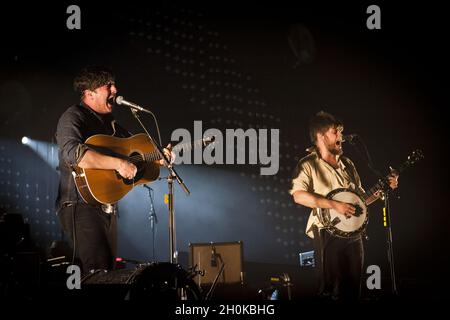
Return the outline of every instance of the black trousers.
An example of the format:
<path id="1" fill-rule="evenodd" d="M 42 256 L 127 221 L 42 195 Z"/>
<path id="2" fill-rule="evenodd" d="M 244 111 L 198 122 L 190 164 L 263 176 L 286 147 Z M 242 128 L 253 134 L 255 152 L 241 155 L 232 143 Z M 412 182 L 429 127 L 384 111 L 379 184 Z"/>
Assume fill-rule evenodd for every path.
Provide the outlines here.
<path id="1" fill-rule="evenodd" d="M 360 237 L 350 239 L 335 237 L 330 234 L 324 229 L 319 230 L 315 228 L 314 233 L 315 259 L 319 275 L 319 295 L 323 297 L 327 297 L 338 300 L 356 300 L 360 298 L 361 288 L 361 281 L 364 258 L 364 252 L 362 238 Z"/>
<path id="2" fill-rule="evenodd" d="M 91 270 L 98 269 L 102 269 L 109 270 L 113 269 L 117 248 L 117 219 L 115 214 L 110 214 L 103 212 L 100 206 L 93 206 L 85 204 L 76 204 L 64 207 L 58 213 L 59 219 L 64 231 L 69 237 L 71 241 L 77 257 L 81 260 L 83 273 L 87 273 Z"/>

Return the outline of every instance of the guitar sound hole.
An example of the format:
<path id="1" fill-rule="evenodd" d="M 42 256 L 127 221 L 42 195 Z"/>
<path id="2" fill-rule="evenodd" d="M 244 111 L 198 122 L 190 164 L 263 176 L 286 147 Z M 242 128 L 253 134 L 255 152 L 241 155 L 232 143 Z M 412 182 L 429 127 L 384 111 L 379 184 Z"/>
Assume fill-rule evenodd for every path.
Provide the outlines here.
<path id="1" fill-rule="evenodd" d="M 145 163 L 140 153 L 134 152 L 129 156 L 130 162 L 132 162 L 137 168 L 137 172 L 134 178 L 135 179 L 127 179 L 122 177 L 123 182 L 127 185 L 131 185 L 136 183 L 138 181 L 143 177 L 145 171 L 145 167 L 144 165 Z"/>

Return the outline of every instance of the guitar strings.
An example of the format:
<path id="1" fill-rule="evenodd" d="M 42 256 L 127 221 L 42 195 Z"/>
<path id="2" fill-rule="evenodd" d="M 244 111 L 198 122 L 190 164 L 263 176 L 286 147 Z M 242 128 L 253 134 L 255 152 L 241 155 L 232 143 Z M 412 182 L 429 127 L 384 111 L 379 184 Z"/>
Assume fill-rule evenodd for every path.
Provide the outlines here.
<path id="1" fill-rule="evenodd" d="M 140 156 L 140 154 L 129 157 L 128 159 L 130 162 L 136 164 L 134 163 L 145 162 L 150 161 L 150 162 L 158 160 L 159 157 L 153 153 L 144 153 L 143 157 L 141 154 Z"/>
<path id="2" fill-rule="evenodd" d="M 149 161 L 155 161 L 160 159 L 159 154 L 155 151 L 153 151 L 149 153 L 145 153 L 142 155 L 140 154 L 129 157 L 128 159 L 133 163 Z M 200 141 L 195 141 L 193 144 L 194 146 L 203 144 L 203 140 L 198 140 Z M 188 146 L 184 146 L 180 149 L 187 150 L 192 149 L 192 145 L 186 145 Z M 178 149 L 176 145 L 173 150 L 175 151 Z"/>

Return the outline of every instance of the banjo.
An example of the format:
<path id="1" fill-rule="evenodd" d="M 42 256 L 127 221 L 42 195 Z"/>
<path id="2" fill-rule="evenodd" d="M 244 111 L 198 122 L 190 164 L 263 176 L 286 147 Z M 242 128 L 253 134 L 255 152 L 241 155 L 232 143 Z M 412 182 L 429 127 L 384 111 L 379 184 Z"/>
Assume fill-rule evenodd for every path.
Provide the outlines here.
<path id="1" fill-rule="evenodd" d="M 338 237 L 347 238 L 355 237 L 359 235 L 364 231 L 368 221 L 368 200 L 377 197 L 376 194 L 388 188 L 388 182 L 387 177 L 379 180 L 366 194 L 357 194 L 354 190 L 346 188 L 340 188 L 333 190 L 327 194 L 326 198 L 351 204 L 355 207 L 355 212 L 351 217 L 346 217 L 333 209 L 324 209 L 320 208 L 317 210 L 319 220 L 327 231 L 331 234 Z M 404 163 L 398 169 L 393 171 L 399 174 L 407 168 L 413 165 L 424 157 L 421 150 L 414 150 Z"/>

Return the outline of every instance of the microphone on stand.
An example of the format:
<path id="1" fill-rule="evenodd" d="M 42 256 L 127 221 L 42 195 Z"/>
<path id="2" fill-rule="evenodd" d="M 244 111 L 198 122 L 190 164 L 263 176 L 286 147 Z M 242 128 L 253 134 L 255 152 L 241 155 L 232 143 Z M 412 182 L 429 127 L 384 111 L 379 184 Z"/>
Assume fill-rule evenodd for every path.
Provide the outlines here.
<path id="1" fill-rule="evenodd" d="M 155 228 L 155 224 L 158 223 L 158 218 L 156 218 L 155 212 L 153 208 L 153 205 L 152 208 L 149 210 L 151 211 L 150 214 L 150 229 L 154 230 L 153 229 Z"/>
<path id="2" fill-rule="evenodd" d="M 132 102 L 126 100 L 121 96 L 117 96 L 113 98 L 113 102 L 117 105 L 126 106 L 134 110 L 140 111 L 142 112 L 151 113 L 150 111 Z"/>
<path id="3" fill-rule="evenodd" d="M 359 136 L 356 134 L 350 134 L 348 135 L 343 135 L 343 137 L 342 142 L 346 142 L 353 143 L 353 140 L 357 137 Z"/>
<path id="4" fill-rule="evenodd" d="M 152 192 L 153 194 L 153 189 L 145 184 L 143 184 L 143 187 L 147 189 L 148 189 L 149 193 L 150 201 L 151 199 L 150 206 L 150 210 L 149 217 L 151 229 L 153 230 L 158 221 L 155 211 L 153 203 L 153 199 Z"/>

